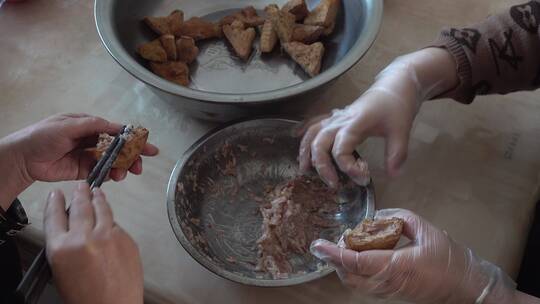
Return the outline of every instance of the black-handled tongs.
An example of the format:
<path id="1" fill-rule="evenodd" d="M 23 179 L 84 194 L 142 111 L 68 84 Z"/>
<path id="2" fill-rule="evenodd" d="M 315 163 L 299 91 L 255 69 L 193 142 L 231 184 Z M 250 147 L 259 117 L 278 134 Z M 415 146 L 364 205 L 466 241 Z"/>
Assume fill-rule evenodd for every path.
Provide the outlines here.
<path id="1" fill-rule="evenodd" d="M 21 304 L 34 304 L 38 302 L 45 287 L 52 277 L 51 271 L 47 261 L 46 252 L 44 247 L 39 253 L 24 276 L 17 288 L 16 293 L 17 300 Z M 93 169 L 86 180 L 91 189 L 100 187 L 107 177 L 111 169 L 126 141 L 128 136 L 133 130 L 133 126 L 124 126 L 122 130 L 114 139 Z M 65 212 L 69 213 L 69 209 Z"/>

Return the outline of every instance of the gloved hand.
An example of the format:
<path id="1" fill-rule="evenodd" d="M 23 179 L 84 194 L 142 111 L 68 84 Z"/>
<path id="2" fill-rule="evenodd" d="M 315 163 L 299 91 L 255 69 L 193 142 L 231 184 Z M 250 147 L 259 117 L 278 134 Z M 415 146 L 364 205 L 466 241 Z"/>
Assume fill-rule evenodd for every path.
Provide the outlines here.
<path id="1" fill-rule="evenodd" d="M 127 303 L 132 304 L 143 303 L 143 272 L 138 248 L 132 239 L 122 228 L 115 224 L 111 208 L 104 194 L 99 188 L 91 192 L 86 182 L 81 182 L 74 192 L 69 216 L 65 211 L 65 199 L 63 193 L 58 190 L 51 192 L 47 200 L 44 224 L 46 239 L 46 251 L 48 260 L 52 270 L 54 281 L 65 304 L 108 304 L 112 303 L 119 304 Z"/>
<path id="2" fill-rule="evenodd" d="M 305 133 L 301 145 L 299 154 L 300 168 L 305 174 L 312 164 L 323 180 L 331 187 L 337 187 L 338 177 L 332 161 L 332 155 L 340 170 L 348 175 L 359 184 L 369 183 L 367 168 L 365 164 L 356 160 L 353 154 L 358 145 L 371 136 L 384 137 L 386 141 L 386 166 L 388 174 L 392 176 L 396 175 L 407 156 L 409 136 L 413 121 L 423 101 L 430 99 L 456 86 L 458 81 L 454 61 L 446 50 L 435 48 L 429 48 L 398 58 L 379 74 L 374 85 L 354 103 L 342 110 L 334 110 L 331 115 L 323 116 L 308 123 L 301 133 Z"/>
<path id="3" fill-rule="evenodd" d="M 419 216 L 409 211 L 401 209 L 388 209 L 377 212 L 376 218 L 390 218 L 395 217 L 404 219 L 404 235 L 412 241 L 409 245 L 395 250 L 373 250 L 359 253 L 345 248 L 324 240 L 315 240 L 311 246 L 311 252 L 319 258 L 334 266 L 343 283 L 367 295 L 409 301 L 415 303 L 461 304 L 468 303 L 476 303 L 483 293 L 488 292 L 481 303 L 518 303 L 514 282 L 496 266 L 475 256 L 471 250 L 457 243 L 446 234 Z"/>

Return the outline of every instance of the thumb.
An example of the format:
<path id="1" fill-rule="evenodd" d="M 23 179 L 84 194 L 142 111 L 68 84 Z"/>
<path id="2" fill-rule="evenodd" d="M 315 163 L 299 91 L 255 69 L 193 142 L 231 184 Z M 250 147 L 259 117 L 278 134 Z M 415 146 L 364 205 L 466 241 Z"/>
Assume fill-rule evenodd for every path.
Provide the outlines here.
<path id="1" fill-rule="evenodd" d="M 358 275 L 371 276 L 383 271 L 390 263 L 394 250 L 375 250 L 362 252 L 358 252 L 340 247 L 335 244 L 325 240 L 320 239 L 315 241 L 310 245 L 310 250 L 313 255 L 333 266 Z"/>
<path id="2" fill-rule="evenodd" d="M 387 174 L 392 177 L 399 175 L 401 168 L 403 164 L 407 158 L 409 137 L 409 133 L 400 131 L 393 134 L 389 134 L 386 140 L 386 166 Z"/>

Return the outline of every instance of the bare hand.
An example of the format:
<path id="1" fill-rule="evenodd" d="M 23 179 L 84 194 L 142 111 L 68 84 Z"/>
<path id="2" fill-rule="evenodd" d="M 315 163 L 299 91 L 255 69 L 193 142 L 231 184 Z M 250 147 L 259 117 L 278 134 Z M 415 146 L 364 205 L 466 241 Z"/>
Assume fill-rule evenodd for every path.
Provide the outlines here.
<path id="1" fill-rule="evenodd" d="M 80 304 L 143 303 L 143 273 L 138 248 L 129 235 L 122 229 L 114 223 L 112 211 L 102 191 L 98 188 L 91 193 L 88 185 L 83 181 L 74 192 L 69 217 L 65 211 L 66 206 L 63 193 L 58 190 L 51 192 L 47 200 L 44 225 L 46 237 L 46 249 L 48 261 L 51 266 L 55 283 L 63 300 L 68 304 Z"/>
<path id="2" fill-rule="evenodd" d="M 51 182 L 56 181 L 85 179 L 96 162 L 84 149 L 95 145 L 99 133 L 116 134 L 121 131 L 121 125 L 113 123 L 101 118 L 84 114 L 60 114 L 48 118 L 13 134 L 7 137 L 7 141 L 11 144 L 13 152 L 18 156 L 18 162 L 30 183 L 34 181 L 42 181 Z M 126 171 L 114 169 L 109 176 L 117 182 L 123 179 L 128 175 Z M 148 143 L 142 154 L 146 156 L 155 156 L 158 152 L 158 148 Z M 129 171 L 134 174 L 142 174 L 142 159 L 138 158 Z"/>

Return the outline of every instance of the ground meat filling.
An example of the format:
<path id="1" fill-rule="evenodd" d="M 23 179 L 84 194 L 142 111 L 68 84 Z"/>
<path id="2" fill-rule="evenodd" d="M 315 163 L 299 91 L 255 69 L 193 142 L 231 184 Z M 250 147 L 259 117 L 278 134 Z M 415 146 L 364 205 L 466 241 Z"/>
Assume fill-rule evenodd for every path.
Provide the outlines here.
<path id="1" fill-rule="evenodd" d="M 262 235 L 257 242 L 259 255 L 257 270 L 270 273 L 274 279 L 286 278 L 294 271 L 289 259 L 294 254 L 302 255 L 306 254 L 312 241 L 318 237 L 323 228 L 333 227 L 332 223 L 322 216 L 337 209 L 336 192 L 328 188 L 319 178 L 299 177 L 279 185 L 267 193 L 265 203 L 261 205 L 260 210 L 263 218 Z"/>

